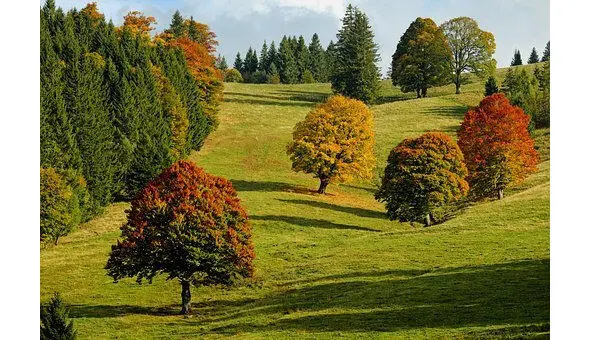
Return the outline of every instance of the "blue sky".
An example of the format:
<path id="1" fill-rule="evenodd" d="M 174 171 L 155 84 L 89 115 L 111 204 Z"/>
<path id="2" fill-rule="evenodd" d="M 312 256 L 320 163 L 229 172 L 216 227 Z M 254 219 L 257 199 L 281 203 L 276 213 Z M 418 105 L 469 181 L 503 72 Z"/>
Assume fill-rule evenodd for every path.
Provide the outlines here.
<path id="1" fill-rule="evenodd" d="M 218 51 L 232 64 L 237 50 L 244 54 L 250 45 L 258 51 L 264 40 L 278 42 L 283 35 L 303 35 L 308 44 L 313 33 L 317 32 L 325 48 L 330 40 L 336 40 L 336 33 L 340 26 L 340 20 L 349 1 L 333 0 L 170 0 L 139 1 L 135 0 L 97 0 L 99 10 L 116 24 L 120 24 L 124 15 L 131 10 L 139 10 L 158 19 L 157 32 L 167 27 L 175 10 L 179 9 L 184 17 L 192 16 L 198 21 L 208 24 L 218 36 L 219 44 Z M 400 37 L 416 17 L 430 17 L 438 24 L 455 17 L 466 16 L 474 18 L 482 29 L 492 32 L 495 36 L 497 47 L 495 55 L 499 66 L 506 66 L 510 63 L 514 49 L 519 49 L 526 61 L 533 46 L 541 54 L 550 35 L 549 0 L 398 0 L 356 0 L 351 2 L 368 15 L 381 56 L 380 66 L 385 74 Z M 87 1 L 71 0 L 56 0 L 56 4 L 65 9 L 84 6 Z"/>

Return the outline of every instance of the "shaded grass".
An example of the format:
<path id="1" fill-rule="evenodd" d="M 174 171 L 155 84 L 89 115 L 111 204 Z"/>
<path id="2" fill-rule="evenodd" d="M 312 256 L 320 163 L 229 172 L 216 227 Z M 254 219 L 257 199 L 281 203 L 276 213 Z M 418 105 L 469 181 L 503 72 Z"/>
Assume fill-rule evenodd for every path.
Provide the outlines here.
<path id="1" fill-rule="evenodd" d="M 256 249 L 256 277 L 231 288 L 218 286 L 193 288 L 194 314 L 189 319 L 176 315 L 180 309 L 180 288 L 178 282 L 159 277 L 151 284 L 139 285 L 129 278 L 115 284 L 106 276 L 104 268 L 111 244 L 116 242 L 128 203 L 113 204 L 102 216 L 81 226 L 72 234 L 61 239 L 59 246 L 41 250 L 41 300 L 46 301 L 56 289 L 70 306 L 80 338 L 185 338 L 234 336 L 242 338 L 357 338 L 396 337 L 408 338 L 475 337 L 546 337 L 549 331 L 549 130 L 537 130 L 534 135 L 542 160 L 538 172 L 508 192 L 503 201 L 483 201 L 469 207 L 449 221 L 431 228 L 417 227 L 385 219 L 383 206 L 372 197 L 390 149 L 404 138 L 416 136 L 429 130 L 446 131 L 454 137 L 465 110 L 479 102 L 484 86 L 480 80 L 462 86 L 463 93 L 455 96 L 453 85 L 429 90 L 429 97 L 417 100 L 384 82 L 384 101 L 371 107 L 374 114 L 378 168 L 374 180 L 328 186 L 328 195 L 316 195 L 317 180 L 304 174 L 293 173 L 285 150 L 294 125 L 306 116 L 311 107 L 331 93 L 329 84 L 281 85 L 226 84 L 225 101 L 221 108 L 219 128 L 208 138 L 203 149 L 190 157 L 207 171 L 231 179 L 251 218 Z"/>

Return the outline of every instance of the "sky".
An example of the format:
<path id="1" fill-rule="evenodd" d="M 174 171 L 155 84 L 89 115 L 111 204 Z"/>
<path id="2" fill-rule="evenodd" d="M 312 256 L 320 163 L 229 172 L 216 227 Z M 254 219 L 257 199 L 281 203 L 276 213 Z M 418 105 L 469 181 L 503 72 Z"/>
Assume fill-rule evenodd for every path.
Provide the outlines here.
<path id="1" fill-rule="evenodd" d="M 157 19 L 156 32 L 160 32 L 169 26 L 173 12 L 178 9 L 184 17 L 193 16 L 195 20 L 209 25 L 216 34 L 219 42 L 218 53 L 226 57 L 228 64 L 232 65 L 237 51 L 243 56 L 250 46 L 259 51 L 264 40 L 279 42 L 284 35 L 302 35 L 308 44 L 313 33 L 317 33 L 325 49 L 330 40 L 335 40 L 346 6 L 350 3 L 359 7 L 369 18 L 381 56 L 380 66 L 382 74 L 386 73 L 398 41 L 411 22 L 418 17 L 430 17 L 438 24 L 458 16 L 467 16 L 476 20 L 481 29 L 494 33 L 497 47 L 495 57 L 499 67 L 509 66 L 515 49 L 521 50 L 522 60 L 526 61 L 533 47 L 537 49 L 540 57 L 550 36 L 549 0 L 498 0 L 494 1 L 468 0 L 353 0 L 349 1 L 339 0 L 156 0 L 148 1 L 126 0 L 97 0 L 99 10 L 117 25 L 122 23 L 124 15 L 133 10 L 138 10 Z M 56 4 L 64 9 L 84 7 L 87 1 L 73 0 L 56 0 Z"/>

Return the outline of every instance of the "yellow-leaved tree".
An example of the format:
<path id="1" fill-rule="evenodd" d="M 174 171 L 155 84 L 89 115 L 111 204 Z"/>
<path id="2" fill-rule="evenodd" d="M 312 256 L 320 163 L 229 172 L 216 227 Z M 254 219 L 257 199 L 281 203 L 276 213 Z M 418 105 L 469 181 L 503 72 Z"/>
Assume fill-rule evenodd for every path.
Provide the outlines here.
<path id="1" fill-rule="evenodd" d="M 297 172 L 303 172 L 312 174 L 320 180 L 319 193 L 324 193 L 328 184 L 334 181 L 345 182 L 355 178 L 371 178 L 373 169 L 375 165 L 373 121 L 373 117 L 368 107 L 361 101 L 338 95 L 330 97 L 325 103 L 317 105 L 313 110 L 309 112 L 304 121 L 297 123 L 293 132 L 293 141 L 288 144 L 287 151 L 292 161 L 292 169 Z"/>

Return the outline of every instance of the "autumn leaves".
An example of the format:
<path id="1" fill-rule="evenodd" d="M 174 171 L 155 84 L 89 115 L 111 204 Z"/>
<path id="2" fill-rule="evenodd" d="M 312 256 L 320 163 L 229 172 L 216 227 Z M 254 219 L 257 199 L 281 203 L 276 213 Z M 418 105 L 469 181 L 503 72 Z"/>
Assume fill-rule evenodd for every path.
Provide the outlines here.
<path id="1" fill-rule="evenodd" d="M 495 94 L 483 99 L 479 106 L 467 112 L 458 134 L 458 144 L 450 136 L 439 132 L 428 132 L 416 138 L 407 138 L 391 151 L 379 190 L 375 194 L 376 199 L 385 203 L 388 217 L 402 221 L 422 222 L 426 225 L 441 222 L 454 203 L 465 200 L 469 193 L 471 198 L 478 199 L 496 196 L 501 200 L 504 189 L 521 182 L 530 174 L 536 171 L 539 158 L 527 129 L 530 119 L 521 108 L 512 105 L 503 94 Z M 328 184 L 332 182 L 345 182 L 355 178 L 371 178 L 375 166 L 373 120 L 371 112 L 362 102 L 337 95 L 318 105 L 294 128 L 293 139 L 287 147 L 294 171 L 309 173 L 320 180 L 319 193 L 324 193 Z"/>

